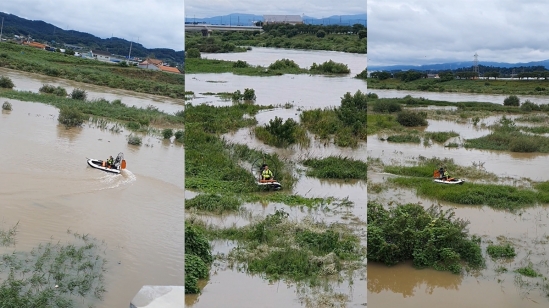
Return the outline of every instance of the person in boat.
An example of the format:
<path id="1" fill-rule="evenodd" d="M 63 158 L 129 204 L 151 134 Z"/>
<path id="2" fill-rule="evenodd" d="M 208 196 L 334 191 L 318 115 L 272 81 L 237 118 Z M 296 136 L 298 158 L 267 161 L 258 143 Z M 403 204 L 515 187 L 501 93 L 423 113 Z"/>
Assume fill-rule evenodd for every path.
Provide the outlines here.
<path id="1" fill-rule="evenodd" d="M 112 156 L 111 155 L 107 161 L 107 166 L 108 168 L 112 168 L 114 161 Z"/>
<path id="2" fill-rule="evenodd" d="M 261 174 L 262 178 L 262 180 L 266 180 L 268 181 L 273 180 L 273 174 L 271 170 L 269 170 L 268 165 L 264 165 L 263 170 Z"/>
<path id="3" fill-rule="evenodd" d="M 444 168 L 442 167 L 440 167 L 439 171 L 438 169 L 439 175 L 439 179 L 443 179 L 444 175 Z"/>
<path id="4" fill-rule="evenodd" d="M 445 167 L 444 172 L 444 174 L 443 179 L 445 180 L 449 180 L 450 178 L 449 173 Z"/>

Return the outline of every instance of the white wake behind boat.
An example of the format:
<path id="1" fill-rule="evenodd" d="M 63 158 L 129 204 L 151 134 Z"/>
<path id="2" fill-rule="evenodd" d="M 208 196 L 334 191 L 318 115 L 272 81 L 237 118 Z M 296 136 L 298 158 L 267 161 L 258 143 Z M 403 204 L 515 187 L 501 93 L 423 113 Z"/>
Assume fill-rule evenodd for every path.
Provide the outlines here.
<path id="1" fill-rule="evenodd" d="M 122 170 L 126 168 L 126 162 L 123 157 L 123 153 L 119 153 L 117 157 L 114 161 L 112 166 L 108 166 L 106 162 L 102 160 L 94 159 L 87 158 L 87 162 L 89 166 L 103 171 L 116 174 L 120 174 Z"/>

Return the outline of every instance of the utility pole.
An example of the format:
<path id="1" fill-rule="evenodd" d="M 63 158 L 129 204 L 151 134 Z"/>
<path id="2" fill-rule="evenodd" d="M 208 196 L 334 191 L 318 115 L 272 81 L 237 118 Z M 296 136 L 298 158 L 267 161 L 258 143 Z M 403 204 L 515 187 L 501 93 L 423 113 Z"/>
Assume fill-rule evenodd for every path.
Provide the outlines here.
<path id="1" fill-rule="evenodd" d="M 4 17 L 2 17 L 2 21 L 0 29 L 0 42 L 1 42 L 3 30 L 3 25 Z"/>
<path id="2" fill-rule="evenodd" d="M 132 43 L 131 41 L 129 52 L 128 61 L 131 59 L 131 53 Z"/>

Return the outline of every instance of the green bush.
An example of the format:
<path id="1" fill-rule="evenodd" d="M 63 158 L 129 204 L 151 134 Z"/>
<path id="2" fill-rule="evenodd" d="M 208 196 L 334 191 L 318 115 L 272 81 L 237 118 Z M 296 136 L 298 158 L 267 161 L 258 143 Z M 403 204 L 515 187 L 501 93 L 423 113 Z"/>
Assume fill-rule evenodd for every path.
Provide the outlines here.
<path id="1" fill-rule="evenodd" d="M 6 101 L 5 101 L 2 106 L 2 109 L 7 111 L 11 111 L 12 109 L 12 104 Z"/>
<path id="2" fill-rule="evenodd" d="M 368 261 L 380 262 L 390 266 L 408 260 L 412 260 L 414 267 L 423 268 L 429 267 L 458 274 L 462 272 L 462 262 L 472 268 L 479 268 L 485 265 L 478 238 L 470 237 L 466 228 L 468 222 L 454 217 L 455 213 L 451 210 L 444 211 L 434 206 L 427 209 L 418 204 L 412 204 L 398 205 L 386 210 L 381 204 L 369 202 L 367 214 L 368 232 L 367 245 L 368 249 L 367 254 Z"/>
<path id="3" fill-rule="evenodd" d="M 43 93 L 52 94 L 57 95 L 55 96 L 66 97 L 67 95 L 67 90 L 59 86 L 55 87 L 52 85 L 44 84 L 39 90 L 39 92 Z"/>
<path id="4" fill-rule="evenodd" d="M 235 68 L 246 68 L 250 66 L 246 61 L 239 60 L 235 62 L 234 61 L 233 66 Z"/>
<path id="5" fill-rule="evenodd" d="M 530 153 L 539 151 L 540 145 L 534 140 L 526 138 L 514 138 L 516 139 L 512 139 L 509 145 L 509 148 L 511 152 L 515 152 Z"/>
<path id="6" fill-rule="evenodd" d="M 283 59 L 279 60 L 274 61 L 276 62 L 270 64 L 268 68 L 272 70 L 276 70 L 293 69 L 300 69 L 299 65 L 292 60 L 288 59 Z"/>
<path id="7" fill-rule="evenodd" d="M 86 100 L 87 96 L 87 92 L 85 90 L 77 88 L 75 88 L 71 93 L 71 98 L 77 100 Z"/>
<path id="8" fill-rule="evenodd" d="M 139 137 L 132 134 L 130 134 L 130 136 L 128 138 L 128 144 L 134 145 L 138 145 L 138 146 L 142 144 L 142 138 Z"/>
<path id="9" fill-rule="evenodd" d="M 183 142 L 184 132 L 182 130 L 178 130 L 174 135 L 176 140 L 180 142 Z"/>
<path id="10" fill-rule="evenodd" d="M 422 141 L 421 140 L 418 136 L 407 134 L 405 135 L 393 135 L 388 137 L 387 140 L 388 142 L 401 143 L 419 143 Z"/>
<path id="11" fill-rule="evenodd" d="M 201 54 L 199 49 L 197 48 L 190 48 L 190 49 L 186 51 L 186 58 L 201 58 Z"/>
<path id="12" fill-rule="evenodd" d="M 247 101 L 255 101 L 256 99 L 255 91 L 254 89 L 250 89 L 246 88 L 243 95 L 243 99 Z"/>
<path id="13" fill-rule="evenodd" d="M 67 127 L 77 127 L 82 125 L 86 118 L 86 117 L 81 111 L 74 107 L 62 107 L 60 110 L 58 120 L 59 122 Z"/>
<path id="14" fill-rule="evenodd" d="M 164 129 L 162 132 L 163 138 L 166 139 L 170 139 L 173 135 L 173 129 Z"/>
<path id="15" fill-rule="evenodd" d="M 350 70 L 346 64 L 340 63 L 335 62 L 331 60 L 329 60 L 319 65 L 315 63 L 310 67 L 310 71 L 313 72 L 319 73 L 338 74 L 346 74 L 350 73 Z"/>
<path id="16" fill-rule="evenodd" d="M 371 92 L 367 94 L 367 98 L 372 100 L 377 99 L 379 98 L 377 94 L 375 93 L 371 93 Z"/>
<path id="17" fill-rule="evenodd" d="M 317 30 L 316 37 L 320 38 L 324 38 L 326 34 L 326 32 L 322 30 L 319 30 L 318 32 Z"/>
<path id="18" fill-rule="evenodd" d="M 289 145 L 293 144 L 297 142 L 296 133 L 298 129 L 299 125 L 296 121 L 290 118 L 283 122 L 282 118 L 276 117 L 275 116 L 275 120 L 271 119 L 268 124 L 265 125 L 265 130 L 270 134 L 275 137 L 277 141 L 276 144 L 281 145 L 286 144 L 284 145 Z"/>
<path id="19" fill-rule="evenodd" d="M 213 258 L 210 245 L 207 239 L 203 233 L 195 226 L 191 224 L 185 223 L 185 254 L 192 254 L 198 256 L 204 263 L 209 264 L 213 263 Z"/>
<path id="20" fill-rule="evenodd" d="M 203 279 L 208 277 L 208 272 L 209 272 L 207 264 L 203 260 L 197 256 L 193 254 L 185 253 L 185 261 L 184 265 L 185 269 L 185 294 L 196 294 L 201 293 L 197 283 L 199 279 Z"/>
<path id="21" fill-rule="evenodd" d="M 520 104 L 520 99 L 515 95 L 511 95 L 504 99 L 504 106 L 514 106 L 518 107 Z"/>
<path id="22" fill-rule="evenodd" d="M 367 69 L 364 69 L 363 71 L 355 76 L 355 78 L 362 79 L 366 80 L 367 78 Z"/>
<path id="23" fill-rule="evenodd" d="M 11 89 L 14 87 L 14 84 L 10 78 L 5 76 L 0 76 L 0 88 L 4 88 Z"/>
<path id="24" fill-rule="evenodd" d="M 137 122 L 131 121 L 127 123 L 126 126 L 129 129 L 135 131 L 139 130 L 141 127 L 141 125 Z"/>
<path id="25" fill-rule="evenodd" d="M 404 126 L 409 127 L 427 126 L 428 124 L 426 120 L 426 116 L 424 114 L 407 111 L 402 111 L 397 114 L 397 122 Z"/>
<path id="26" fill-rule="evenodd" d="M 373 109 L 371 109 L 375 112 L 384 113 L 389 113 L 398 112 L 402 110 L 401 105 L 396 102 L 392 101 L 387 101 L 381 100 L 383 101 L 374 101 L 372 105 L 373 105 Z"/>
<path id="27" fill-rule="evenodd" d="M 524 111 L 530 112 L 531 111 L 541 111 L 541 107 L 538 105 L 529 101 L 530 100 L 526 100 L 520 107 L 521 110 Z"/>
<path id="28" fill-rule="evenodd" d="M 491 257 L 495 259 L 498 258 L 511 258 L 515 256 L 516 256 L 515 249 L 513 249 L 515 248 L 508 243 L 505 245 L 489 245 L 487 248 L 487 252 Z"/>

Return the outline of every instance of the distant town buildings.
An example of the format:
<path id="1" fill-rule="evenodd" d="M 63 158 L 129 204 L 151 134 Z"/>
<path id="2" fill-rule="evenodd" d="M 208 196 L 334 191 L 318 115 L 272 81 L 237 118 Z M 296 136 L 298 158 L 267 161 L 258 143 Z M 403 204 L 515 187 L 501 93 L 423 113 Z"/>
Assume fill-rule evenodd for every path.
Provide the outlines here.
<path id="1" fill-rule="evenodd" d="M 74 52 L 74 56 L 116 64 L 121 62 L 125 62 L 130 65 L 134 65 L 140 68 L 154 70 L 171 73 L 181 74 L 181 72 L 178 68 L 169 66 L 169 65 L 161 60 L 157 59 L 148 58 L 143 61 L 139 58 L 135 57 L 127 57 L 114 55 L 108 51 L 94 49 L 90 50 L 86 50 L 86 48 L 81 46 L 66 44 L 62 44 L 66 47 L 69 48 Z M 68 50 L 54 47 L 47 44 L 36 42 L 30 36 L 26 37 L 21 35 L 14 35 L 12 39 L 6 39 L 15 43 L 47 51 L 55 51 L 64 53 Z M 76 49 L 81 51 L 79 52 L 73 51 Z"/>
<path id="2" fill-rule="evenodd" d="M 179 74 L 181 73 L 177 68 L 168 66 L 164 64 L 161 60 L 148 58 L 140 63 L 139 63 L 138 67 L 140 68 L 154 70 L 158 70 L 166 72 Z"/>
<path id="3" fill-rule="evenodd" d="M 291 24 L 289 25 L 303 24 L 302 16 L 298 15 L 264 15 L 264 24 Z"/>

